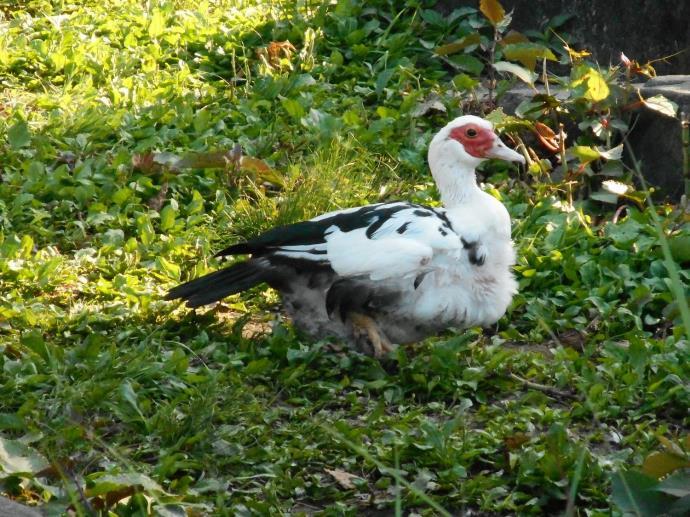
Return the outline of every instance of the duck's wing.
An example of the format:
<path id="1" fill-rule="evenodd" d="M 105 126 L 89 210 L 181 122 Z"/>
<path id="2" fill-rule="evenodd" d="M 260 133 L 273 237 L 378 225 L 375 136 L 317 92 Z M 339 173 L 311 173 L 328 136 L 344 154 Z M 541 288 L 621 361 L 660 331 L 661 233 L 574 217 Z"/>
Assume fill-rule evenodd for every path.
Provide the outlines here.
<path id="1" fill-rule="evenodd" d="M 416 276 L 430 270 L 433 257 L 438 251 L 463 250 L 462 239 L 454 230 L 444 210 L 405 202 L 375 204 L 327 213 L 310 220 L 273 229 L 247 242 L 236 244 L 219 252 L 218 256 L 248 254 L 282 265 L 289 263 L 301 270 L 329 268 L 342 277 L 368 277 L 375 280 L 404 276 Z"/>
<path id="2" fill-rule="evenodd" d="M 211 303 L 264 282 L 278 288 L 291 285 L 297 275 L 327 272 L 345 279 L 357 279 L 375 281 L 397 278 L 409 278 L 415 288 L 427 272 L 434 269 L 434 256 L 442 252 L 461 259 L 463 240 L 454 230 L 444 210 L 403 202 L 370 205 L 327 213 L 310 220 L 276 228 L 246 242 L 235 244 L 219 252 L 217 256 L 250 254 L 252 259 L 235 263 L 228 267 L 180 285 L 169 291 L 167 299 L 183 298 L 191 308 Z"/>

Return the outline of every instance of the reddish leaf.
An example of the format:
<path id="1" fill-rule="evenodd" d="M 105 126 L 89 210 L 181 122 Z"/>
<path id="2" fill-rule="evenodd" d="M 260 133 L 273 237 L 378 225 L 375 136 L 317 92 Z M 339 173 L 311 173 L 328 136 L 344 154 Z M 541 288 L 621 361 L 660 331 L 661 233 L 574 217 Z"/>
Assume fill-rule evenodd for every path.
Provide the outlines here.
<path id="1" fill-rule="evenodd" d="M 537 138 L 544 148 L 551 152 L 557 152 L 560 147 L 559 137 L 551 128 L 540 122 L 536 122 L 534 125 L 534 131 L 537 137 Z"/>
<path id="2" fill-rule="evenodd" d="M 623 66 L 628 69 L 630 74 L 642 75 L 646 77 L 651 78 L 656 76 L 656 72 L 650 61 L 644 64 L 645 65 L 640 65 L 636 60 L 628 58 L 623 52 L 621 52 L 620 59 Z"/>

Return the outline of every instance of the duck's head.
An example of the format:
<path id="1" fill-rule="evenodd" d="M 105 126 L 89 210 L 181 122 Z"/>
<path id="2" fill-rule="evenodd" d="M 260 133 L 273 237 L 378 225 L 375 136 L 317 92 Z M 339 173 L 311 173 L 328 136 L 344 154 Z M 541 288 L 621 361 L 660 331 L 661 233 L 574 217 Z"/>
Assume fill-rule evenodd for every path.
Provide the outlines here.
<path id="1" fill-rule="evenodd" d="M 490 122 L 479 117 L 471 115 L 464 115 L 451 121 L 433 137 L 429 150 L 429 161 L 431 165 L 440 159 L 457 162 L 463 169 L 469 169 L 473 171 L 475 167 L 483 161 L 493 158 L 517 162 L 525 164 L 525 158 L 520 154 L 506 146 L 494 131 L 493 126 Z"/>

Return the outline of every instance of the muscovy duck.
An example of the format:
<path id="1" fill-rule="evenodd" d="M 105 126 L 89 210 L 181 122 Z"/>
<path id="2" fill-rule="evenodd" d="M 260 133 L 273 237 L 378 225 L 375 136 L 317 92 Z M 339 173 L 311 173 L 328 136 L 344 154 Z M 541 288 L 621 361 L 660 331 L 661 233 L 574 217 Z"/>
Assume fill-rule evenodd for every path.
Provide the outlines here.
<path id="1" fill-rule="evenodd" d="M 315 339 L 338 338 L 377 357 L 393 349 L 393 345 L 415 342 L 451 327 L 461 328 L 492 325 L 505 313 L 517 286 L 511 271 L 515 259 L 508 212 L 500 201 L 480 189 L 476 182 L 475 167 L 486 159 L 494 158 L 525 163 L 523 156 L 503 144 L 488 121 L 468 114 L 451 121 L 433 137 L 428 152 L 429 167 L 440 191 L 443 209 L 401 201 L 375 204 L 330 212 L 309 220 L 273 229 L 246 242 L 235 244 L 219 252 L 217 256 L 252 255 L 249 259 L 172 288 L 165 299 L 184 299 L 190 308 L 209 304 L 264 282 L 280 292 L 285 310 L 299 329 Z"/>

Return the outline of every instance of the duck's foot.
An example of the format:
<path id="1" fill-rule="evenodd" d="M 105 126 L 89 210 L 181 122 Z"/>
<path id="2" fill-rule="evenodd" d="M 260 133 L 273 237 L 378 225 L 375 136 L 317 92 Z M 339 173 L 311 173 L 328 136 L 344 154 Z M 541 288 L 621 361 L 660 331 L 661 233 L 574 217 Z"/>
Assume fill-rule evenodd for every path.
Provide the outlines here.
<path id="1" fill-rule="evenodd" d="M 385 354 L 393 350 L 394 346 L 372 318 L 362 314 L 352 312 L 348 314 L 348 318 L 351 324 L 356 343 L 367 343 L 373 350 L 373 354 L 376 358 L 380 358 Z"/>

